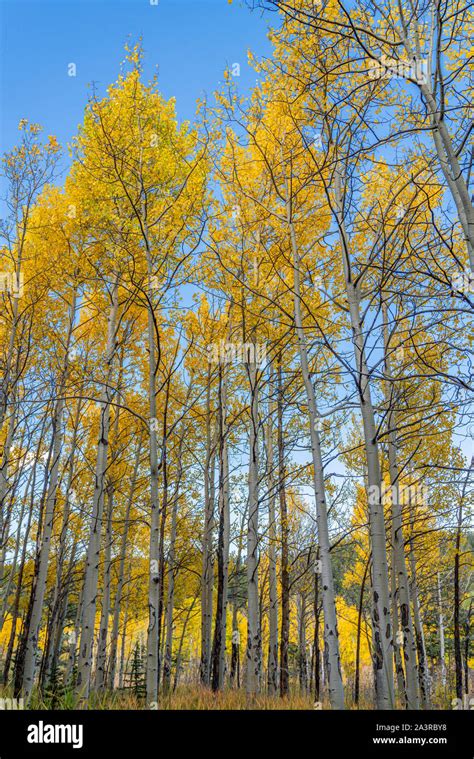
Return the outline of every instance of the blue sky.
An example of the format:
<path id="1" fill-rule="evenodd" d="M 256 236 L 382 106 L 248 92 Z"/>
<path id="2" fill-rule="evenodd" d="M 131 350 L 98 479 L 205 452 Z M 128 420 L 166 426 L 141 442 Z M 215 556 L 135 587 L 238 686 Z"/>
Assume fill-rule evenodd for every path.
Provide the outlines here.
<path id="1" fill-rule="evenodd" d="M 266 35 L 269 19 L 251 11 L 239 0 L 230 4 L 225 0 L 158 0 L 158 5 L 151 5 L 150 0 L 0 0 L 1 55 L 0 84 L 0 141 L 2 153 L 18 141 L 18 122 L 23 117 L 42 124 L 46 134 L 55 134 L 63 145 L 72 138 L 82 118 L 91 82 L 95 82 L 102 91 L 117 78 L 127 38 L 135 41 L 142 35 L 145 54 L 145 78 L 151 77 L 158 64 L 160 89 L 166 97 L 176 96 L 179 119 L 193 118 L 196 99 L 205 92 L 209 95 L 215 90 L 226 66 L 240 63 L 239 89 L 247 92 L 255 80 L 255 74 L 247 64 L 247 49 L 259 55 L 271 52 Z M 77 77 L 68 76 L 69 63 L 76 63 Z"/>

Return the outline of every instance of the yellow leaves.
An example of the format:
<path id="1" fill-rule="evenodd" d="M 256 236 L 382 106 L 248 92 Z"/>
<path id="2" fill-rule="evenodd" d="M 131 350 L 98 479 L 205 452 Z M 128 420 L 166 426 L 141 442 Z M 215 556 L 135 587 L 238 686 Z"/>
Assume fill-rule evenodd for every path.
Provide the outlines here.
<path id="1" fill-rule="evenodd" d="M 87 111 L 75 143 L 75 152 L 81 159 L 74 164 L 71 174 L 83 206 L 87 207 L 89 218 L 105 230 L 112 224 L 120 229 L 120 239 L 124 239 L 129 257 L 138 253 L 138 280 L 144 276 L 144 255 L 140 245 L 143 241 L 145 229 L 143 219 L 146 211 L 146 224 L 147 246 L 169 256 L 170 263 L 182 237 L 192 244 L 194 208 L 196 220 L 204 202 L 207 178 L 207 161 L 203 159 L 197 131 L 189 128 L 189 123 L 177 124 L 174 97 L 166 101 L 156 88 L 156 82 L 146 86 L 140 79 L 139 67 L 120 77 L 109 89 L 107 97 L 93 103 Z M 125 264 L 123 255 L 115 246 L 106 245 L 110 260 Z M 141 59 L 141 45 L 136 45 L 129 53 L 134 61 Z M 183 228 L 181 222 L 184 217 L 191 223 Z M 182 230 L 176 235 L 175 229 Z"/>
<path id="2" fill-rule="evenodd" d="M 358 617 L 358 608 L 349 604 L 341 597 L 337 597 L 336 602 L 336 606 L 338 618 L 338 626 L 341 662 L 344 674 L 346 677 L 354 674 L 355 670 L 357 643 Z M 361 623 L 361 631 L 359 644 L 360 648 L 360 664 L 367 667 L 371 666 L 371 656 L 368 643 L 371 637 L 371 628 L 362 616 Z"/>
<path id="3" fill-rule="evenodd" d="M 126 56 L 126 60 L 133 65 L 134 69 L 141 70 L 141 65 L 143 57 L 143 52 L 142 39 L 140 38 L 138 42 L 131 47 L 127 42 L 124 48 L 127 54 Z"/>
<path id="4" fill-rule="evenodd" d="M 48 150 L 53 153 L 57 152 L 60 150 L 60 146 L 58 142 L 56 137 L 53 135 L 49 135 L 48 138 L 48 142 L 46 148 Z"/>
<path id="5" fill-rule="evenodd" d="M 22 118 L 19 122 L 18 127 L 19 131 L 24 131 L 28 130 L 30 134 L 35 135 L 39 134 L 42 130 L 42 128 L 39 124 L 35 123 L 29 123 L 28 119 Z"/>
<path id="6" fill-rule="evenodd" d="M 0 646 L 6 651 L 8 647 L 9 640 L 11 635 L 13 619 L 11 615 L 7 614 L 2 627 L 0 631 Z M 19 615 L 16 620 L 16 632 L 19 633 L 21 626 L 21 619 Z"/>

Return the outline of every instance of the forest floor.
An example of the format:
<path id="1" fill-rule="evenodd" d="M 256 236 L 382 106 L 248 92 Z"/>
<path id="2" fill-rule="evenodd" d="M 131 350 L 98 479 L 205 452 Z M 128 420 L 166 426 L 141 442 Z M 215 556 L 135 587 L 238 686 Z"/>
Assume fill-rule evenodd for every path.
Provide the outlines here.
<path id="1" fill-rule="evenodd" d="M 162 710 L 301 710 L 329 709 L 329 703 L 324 701 L 320 704 L 316 704 L 313 696 L 295 693 L 283 698 L 262 694 L 249 701 L 244 689 L 229 689 L 217 694 L 200 686 L 188 685 L 179 687 L 173 694 L 160 694 L 157 709 Z M 100 710 L 146 710 L 145 699 L 128 690 L 118 690 L 116 691 L 90 695 L 88 708 Z M 30 708 L 41 710 L 72 710 L 78 708 L 78 701 L 73 691 L 63 691 L 56 694 L 45 694 L 33 693 Z M 452 708 L 448 700 L 439 696 L 433 700 L 432 708 L 441 710 Z M 367 693 L 367 699 L 362 695 L 357 709 L 374 709 L 373 702 Z M 6 709 L 2 702 L 12 697 L 10 689 L 0 688 L 0 704 Z M 356 709 L 355 704 L 347 704 L 347 709 Z"/>
<path id="2" fill-rule="evenodd" d="M 247 700 L 245 690 L 231 689 L 215 694 L 212 690 L 192 685 L 179 687 L 174 693 L 160 694 L 157 709 L 162 710 L 245 710 L 249 708 L 255 710 L 315 710 L 314 697 L 297 694 L 282 698 L 265 694 L 255 697 L 250 704 Z M 103 710 L 147 710 L 145 699 L 129 690 L 118 690 L 114 692 L 92 693 L 89 699 L 89 708 Z M 60 689 L 56 694 L 33 692 L 30 705 L 30 709 L 49 710 L 69 710 L 78 708 L 78 701 L 73 691 Z M 13 697 L 10 689 L 0 687 L 0 703 Z"/>

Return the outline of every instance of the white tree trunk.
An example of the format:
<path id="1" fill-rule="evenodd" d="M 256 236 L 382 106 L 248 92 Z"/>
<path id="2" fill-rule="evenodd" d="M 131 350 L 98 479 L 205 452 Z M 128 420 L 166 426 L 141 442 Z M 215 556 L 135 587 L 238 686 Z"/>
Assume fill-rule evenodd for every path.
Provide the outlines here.
<path id="1" fill-rule="evenodd" d="M 201 657 L 200 672 L 201 682 L 207 687 L 210 683 L 211 659 L 212 613 L 213 598 L 212 593 L 214 581 L 213 540 L 214 502 L 213 492 L 214 468 L 212 448 L 211 426 L 211 372 L 209 367 L 207 382 L 206 395 L 206 443 L 204 473 L 204 518 L 202 548 L 201 599 Z"/>
<path id="2" fill-rule="evenodd" d="M 104 540 L 104 554 L 103 581 L 101 605 L 101 613 L 97 646 L 97 658 L 95 678 L 95 689 L 99 691 L 103 690 L 106 680 L 107 644 L 110 612 L 111 582 L 112 548 L 112 519 L 114 496 L 113 483 L 109 483 L 107 490 L 107 505 L 106 526 Z"/>
<path id="3" fill-rule="evenodd" d="M 329 697 L 333 709 L 344 709 L 344 693 L 341 670 L 333 573 L 330 554 L 330 546 L 323 464 L 319 431 L 319 417 L 313 384 L 311 380 L 308 359 L 306 338 L 303 325 L 301 310 L 300 271 L 300 260 L 295 231 L 291 213 L 290 200 L 287 199 L 287 219 L 289 227 L 293 260 L 294 284 L 294 315 L 301 369 L 306 395 L 310 425 L 310 434 L 312 458 L 313 484 L 315 494 L 318 537 L 320 552 L 321 588 L 324 619 L 325 660 Z"/>
<path id="4" fill-rule="evenodd" d="M 230 523 L 229 484 L 229 470 L 227 436 L 227 374 L 226 367 L 220 366 L 219 371 L 219 407 L 218 424 L 219 454 L 219 481 L 218 502 L 219 522 L 217 556 L 217 578 L 218 582 L 215 626 L 212 659 L 212 687 L 214 691 L 222 689 L 225 681 L 227 618 L 228 574 L 229 560 Z"/>
<path id="5" fill-rule="evenodd" d="M 386 401 L 389 407 L 387 419 L 389 472 L 391 485 L 392 517 L 392 553 L 394 565 L 395 589 L 395 609 L 399 605 L 401 631 L 403 635 L 403 648 L 405 664 L 407 708 L 415 710 L 419 708 L 417 660 L 416 642 L 412 618 L 407 566 L 405 552 L 405 543 L 402 519 L 402 510 L 399 485 L 400 475 L 398 461 L 396 431 L 396 413 L 393 402 L 393 385 L 388 334 L 388 311 L 384 303 L 382 309 L 384 324 L 384 341 L 386 376 Z"/>
<path id="6" fill-rule="evenodd" d="M 133 501 L 135 491 L 142 448 L 142 436 L 140 435 L 139 441 L 137 446 L 134 466 L 126 508 L 122 536 L 119 553 L 119 565 L 117 587 L 114 602 L 114 610 L 111 637 L 111 645 L 109 658 L 108 679 L 108 687 L 111 691 L 114 687 L 117 664 L 117 649 L 118 643 L 120 615 L 125 577 L 125 565 L 130 516 L 130 512 Z"/>
<path id="7" fill-rule="evenodd" d="M 52 535 L 59 473 L 59 468 L 63 437 L 63 413 L 65 405 L 65 389 L 69 365 L 69 351 L 74 324 L 76 299 L 74 293 L 69 313 L 69 321 L 64 362 L 59 387 L 59 396 L 56 402 L 52 426 L 52 452 L 46 501 L 37 576 L 34 585 L 31 614 L 26 642 L 22 687 L 23 696 L 27 702 L 30 698 L 34 683 L 39 636 L 47 581 L 47 576 Z"/>
<path id="8" fill-rule="evenodd" d="M 70 517 L 71 491 L 74 473 L 77 438 L 82 403 L 79 398 L 75 415 L 71 445 L 71 450 L 68 462 L 68 471 L 66 485 L 66 494 L 59 540 L 59 550 L 56 563 L 55 582 L 52 599 L 49 623 L 49 648 L 44 668 L 43 682 L 47 683 L 51 672 L 52 664 L 56 657 L 55 640 L 60 637 L 62 632 L 59 628 L 59 622 L 60 610 L 63 605 L 63 599 L 61 595 L 64 565 L 66 557 L 68 529 Z"/>
<path id="9" fill-rule="evenodd" d="M 440 651 L 441 680 L 443 688 L 446 688 L 447 677 L 446 676 L 445 643 L 444 620 L 442 601 L 440 572 L 438 570 L 437 577 L 438 610 L 439 629 Z"/>
<path id="10" fill-rule="evenodd" d="M 394 709 L 393 654 L 393 646 L 390 613 L 390 601 L 385 522 L 382 495 L 383 491 L 377 440 L 377 429 L 370 388 L 370 377 L 365 356 L 365 343 L 360 313 L 359 292 L 352 279 L 349 241 L 345 226 L 342 193 L 342 176 L 337 168 L 334 189 L 336 216 L 340 241 L 342 261 L 351 323 L 355 365 L 363 428 L 367 466 L 368 486 L 369 524 L 372 556 L 372 574 L 375 632 L 374 636 L 375 662 L 377 681 L 377 705 L 379 709 Z"/>
<path id="11" fill-rule="evenodd" d="M 257 366 L 255 361 L 256 347 L 254 346 L 254 359 L 247 363 L 250 388 L 250 435 L 249 444 L 250 452 L 248 477 L 249 499 L 249 509 L 247 525 L 247 585 L 248 597 L 247 630 L 246 675 L 246 691 L 248 696 L 252 697 L 258 693 L 260 685 L 260 628 L 258 570 L 259 563 L 258 546 L 259 509 L 258 496 L 258 469 L 259 465 L 258 444 L 258 427 L 259 423 L 258 412 Z"/>
<path id="12" fill-rule="evenodd" d="M 268 491 L 268 514 L 269 530 L 268 537 L 269 545 L 268 549 L 269 555 L 269 640 L 268 663 L 268 690 L 271 695 L 277 694 L 279 685 L 278 670 L 278 595 L 277 572 L 277 537 L 275 504 L 276 500 L 276 486 L 274 473 L 273 434 L 273 419 L 276 412 L 275 404 L 270 400 L 268 406 L 268 418 L 266 432 L 267 474 L 266 480 Z M 270 365 L 269 384 L 269 392 L 270 398 L 272 393 L 272 369 Z"/>
<path id="13" fill-rule="evenodd" d="M 182 449 L 184 437 L 181 433 L 177 454 L 177 466 L 174 490 L 172 501 L 171 524 L 169 542 L 168 565 L 168 585 L 166 607 L 166 630 L 165 649 L 163 665 L 163 688 L 164 692 L 170 691 L 173 642 L 173 621 L 175 586 L 175 575 L 177 571 L 175 564 L 178 508 L 180 499 L 180 490 L 182 475 Z"/>
<path id="14" fill-rule="evenodd" d="M 109 441 L 110 417 L 111 404 L 113 396 L 112 384 L 113 368 L 116 345 L 116 338 L 118 314 L 118 279 L 116 277 L 111 294 L 111 304 L 108 320 L 106 359 L 107 370 L 100 404 L 101 408 L 100 417 L 93 500 L 85 569 L 83 592 L 82 627 L 78 661 L 78 672 L 76 692 L 80 699 L 86 701 L 89 695 L 91 679 L 94 632 L 97 600 L 101 534 L 104 502 Z"/>
<path id="15" fill-rule="evenodd" d="M 155 706 L 158 698 L 159 659 L 159 625 L 160 585 L 161 581 L 159 567 L 160 541 L 159 473 L 157 431 L 157 415 L 156 378 L 158 363 L 153 306 L 152 266 L 148 242 L 148 235 L 146 235 L 147 244 L 148 290 L 148 374 L 149 416 L 150 501 L 151 519 L 149 553 L 149 576 L 148 603 L 149 617 L 147 635 L 146 697 L 148 706 Z"/>

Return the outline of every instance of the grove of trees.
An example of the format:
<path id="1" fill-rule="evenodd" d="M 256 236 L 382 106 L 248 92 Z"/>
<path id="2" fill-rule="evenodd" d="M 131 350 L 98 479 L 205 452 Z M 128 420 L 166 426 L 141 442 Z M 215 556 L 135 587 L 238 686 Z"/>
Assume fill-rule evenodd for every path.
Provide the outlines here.
<path id="1" fill-rule="evenodd" d="M 248 3 L 271 19 L 272 56 L 258 60 L 248 55 L 257 77 L 253 92 L 243 97 L 230 68 L 212 99 L 199 101 L 193 123 L 178 121 L 174 100 L 164 100 L 156 80 L 145 82 L 141 41 L 128 47 L 116 82 L 103 93 L 92 91 L 64 176 L 61 145 L 25 117 L 20 123 L 18 144 L 2 158 L 6 214 L 0 228 L 0 678 L 2 692 L 49 708 L 103 704 L 123 708 L 199 708 L 203 705 L 285 708 L 462 708 L 472 691 L 474 591 L 472 343 L 474 294 L 474 213 L 472 199 L 472 50 L 467 7 L 459 1 L 256 0 Z"/>

